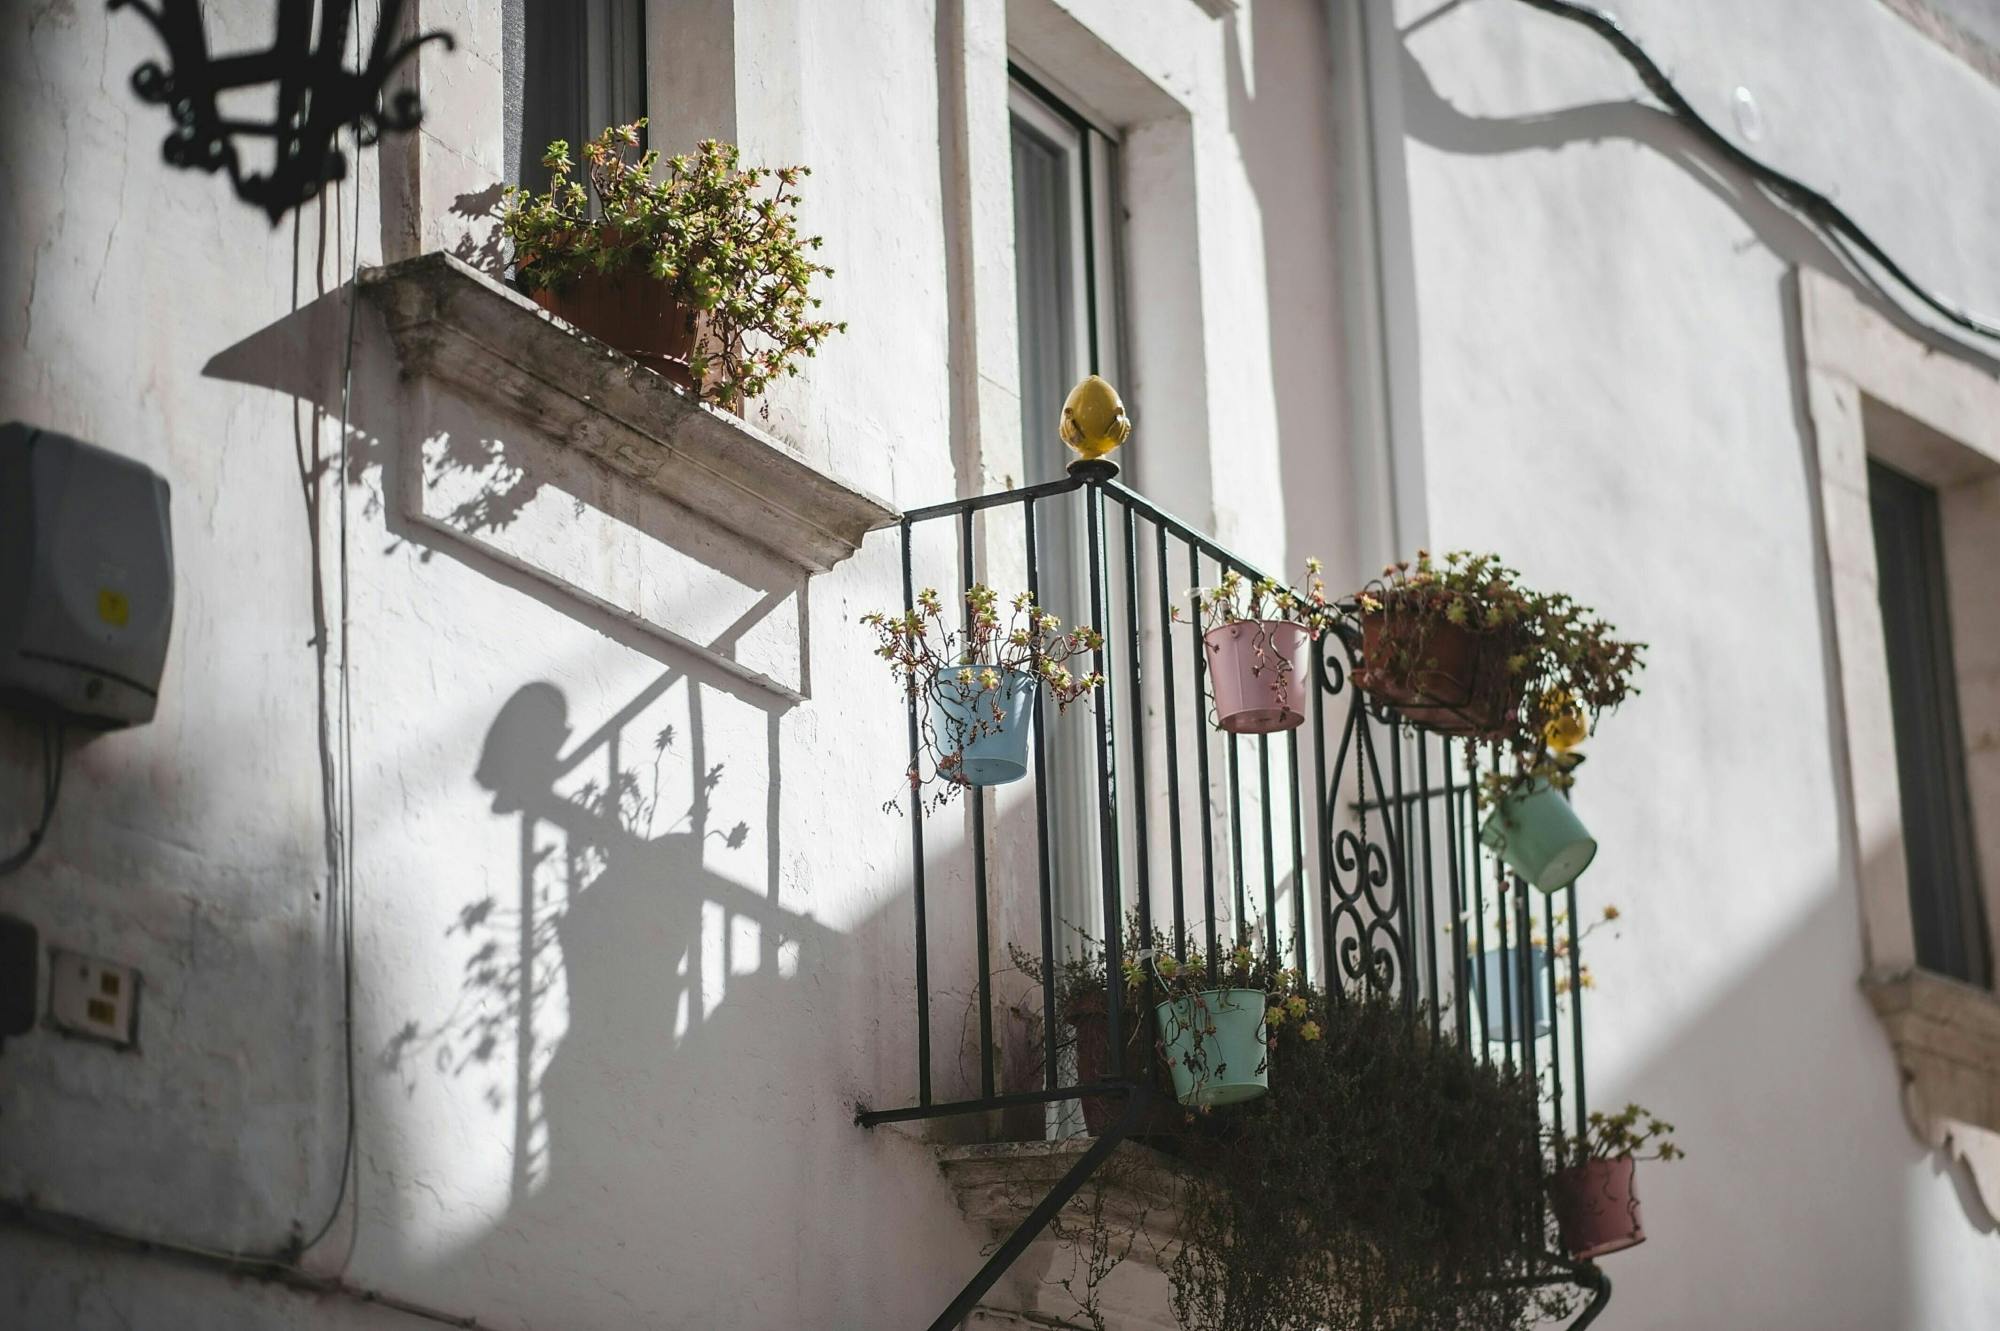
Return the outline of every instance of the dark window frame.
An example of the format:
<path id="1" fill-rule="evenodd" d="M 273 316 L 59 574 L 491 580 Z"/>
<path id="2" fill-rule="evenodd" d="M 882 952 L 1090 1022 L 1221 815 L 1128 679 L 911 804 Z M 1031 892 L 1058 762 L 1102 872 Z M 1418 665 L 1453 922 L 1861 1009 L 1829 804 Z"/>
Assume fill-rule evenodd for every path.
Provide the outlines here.
<path id="1" fill-rule="evenodd" d="M 545 191 L 551 177 L 540 161 L 549 141 L 567 140 L 573 160 L 580 162 L 582 145 L 612 125 L 629 123 L 646 115 L 645 0 L 504 0 L 502 14 L 504 167 L 507 183 Z"/>
<path id="2" fill-rule="evenodd" d="M 1926 970 L 1990 989 L 1993 976 L 1987 912 L 1977 854 L 1957 692 L 1939 500 L 1935 488 L 1872 457 L 1868 460 L 1868 480 L 1882 622 L 1888 665 L 1912 925 L 1918 964 Z"/>

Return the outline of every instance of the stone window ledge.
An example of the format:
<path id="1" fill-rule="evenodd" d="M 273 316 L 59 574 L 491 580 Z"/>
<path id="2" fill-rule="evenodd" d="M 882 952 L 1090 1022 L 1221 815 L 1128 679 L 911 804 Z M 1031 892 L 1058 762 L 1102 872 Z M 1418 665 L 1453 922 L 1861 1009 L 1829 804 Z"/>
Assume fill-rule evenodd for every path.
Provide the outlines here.
<path id="1" fill-rule="evenodd" d="M 446 253 L 432 253 L 361 273 L 358 288 L 383 314 L 406 378 L 440 378 L 458 392 L 516 418 L 552 442 L 580 451 L 612 470 L 811 574 L 825 571 L 857 550 L 865 533 L 898 520 L 894 508 L 809 462 L 738 417 L 706 407 L 662 377 L 551 316 L 526 298 Z"/>
<path id="2" fill-rule="evenodd" d="M 1903 1079 L 1905 1109 L 1919 1138 L 1946 1152 L 1967 1166 L 1988 1212 L 2000 1216 L 2000 995 L 1917 968 L 1865 974 L 1861 986 L 1889 1035 Z"/>

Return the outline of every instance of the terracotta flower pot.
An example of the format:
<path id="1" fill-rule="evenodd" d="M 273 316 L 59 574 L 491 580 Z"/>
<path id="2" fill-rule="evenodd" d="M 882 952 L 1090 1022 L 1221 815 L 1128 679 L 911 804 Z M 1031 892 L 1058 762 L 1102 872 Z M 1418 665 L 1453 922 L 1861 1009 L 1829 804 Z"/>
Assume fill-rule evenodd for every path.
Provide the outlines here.
<path id="1" fill-rule="evenodd" d="M 1286 620 L 1244 620 L 1211 628 L 1204 634 L 1208 673 L 1220 728 L 1231 733 L 1261 734 L 1296 728 L 1304 723 L 1310 669 L 1306 654 L 1311 637 L 1303 626 Z"/>
<path id="2" fill-rule="evenodd" d="M 696 336 L 696 311 L 674 300 L 670 283 L 641 273 L 588 271 L 576 278 L 562 290 L 538 289 L 532 298 L 546 310 L 688 390 L 696 388 L 688 367 Z"/>
<path id="3" fill-rule="evenodd" d="M 1108 1017 L 1103 996 L 1097 993 L 1077 1000 L 1066 1014 L 1076 1034 L 1077 1081 L 1083 1085 L 1099 1081 L 1108 1075 L 1109 1055 Z M 1129 1004 L 1120 1011 L 1125 1045 L 1123 1064 L 1126 1075 L 1136 1077 L 1145 1064 L 1149 1024 Z M 1153 1110 L 1139 1126 L 1136 1134 L 1171 1131 L 1177 1118 L 1170 1098 L 1171 1088 L 1162 1061 L 1154 1059 L 1154 1084 L 1162 1093 Z M 1101 1135 L 1123 1112 L 1124 1100 L 1110 1096 L 1085 1096 L 1081 1100 L 1085 1124 L 1091 1136 Z"/>
<path id="4" fill-rule="evenodd" d="M 1478 634 L 1435 615 L 1421 619 L 1408 613 L 1394 617 L 1380 611 L 1363 615 L 1362 671 L 1356 682 L 1368 693 L 1395 706 L 1409 721 L 1452 736 L 1484 736 L 1499 731 L 1520 699 L 1506 676 L 1504 642 L 1494 635 Z M 1411 662 L 1408 658 L 1420 651 L 1421 659 Z"/>
<path id="5" fill-rule="evenodd" d="M 1637 1245 L 1645 1240 L 1639 1201 L 1634 1190 L 1635 1162 L 1629 1155 L 1612 1159 L 1591 1159 L 1582 1164 L 1559 1171 L 1548 1183 L 1550 1198 L 1564 1248 L 1577 1260 L 1588 1260 Z"/>

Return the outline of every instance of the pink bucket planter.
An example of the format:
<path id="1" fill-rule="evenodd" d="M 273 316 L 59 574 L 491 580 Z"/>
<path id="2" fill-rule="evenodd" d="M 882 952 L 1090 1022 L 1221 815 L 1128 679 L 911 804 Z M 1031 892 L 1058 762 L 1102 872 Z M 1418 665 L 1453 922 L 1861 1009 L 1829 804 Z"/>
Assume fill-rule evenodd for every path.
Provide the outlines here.
<path id="1" fill-rule="evenodd" d="M 1231 733 L 1262 734 L 1297 728 L 1305 722 L 1307 689 L 1311 674 L 1307 656 L 1310 636 L 1304 627 L 1291 621 L 1242 621 L 1215 626 L 1204 635 L 1207 669 L 1220 728 Z"/>
<path id="2" fill-rule="evenodd" d="M 1549 1182 L 1550 1202 L 1557 1220 L 1563 1246 L 1580 1262 L 1641 1244 L 1645 1238 L 1639 1201 L 1634 1190 L 1635 1162 L 1630 1155 L 1613 1159 L 1591 1159 L 1583 1164 L 1559 1171 Z"/>

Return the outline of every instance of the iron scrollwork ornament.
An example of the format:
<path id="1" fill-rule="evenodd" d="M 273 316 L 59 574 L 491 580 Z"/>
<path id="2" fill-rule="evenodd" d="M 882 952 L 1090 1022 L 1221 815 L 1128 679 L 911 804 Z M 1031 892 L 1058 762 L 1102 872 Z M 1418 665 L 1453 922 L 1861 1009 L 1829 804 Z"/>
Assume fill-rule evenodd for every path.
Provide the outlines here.
<path id="1" fill-rule="evenodd" d="M 359 70 L 348 67 L 347 46 L 358 5 L 349 0 L 276 0 L 276 40 L 264 50 L 219 57 L 211 56 L 199 0 L 109 0 L 110 10 L 131 9 L 149 22 L 165 46 L 170 68 L 149 60 L 133 71 L 131 85 L 142 101 L 167 107 L 175 125 L 163 142 L 163 158 L 175 167 L 228 172 L 237 196 L 265 212 L 274 225 L 288 212 L 316 197 L 327 183 L 345 178 L 348 158 L 334 142 L 341 129 L 352 126 L 360 146 L 374 145 L 384 133 L 414 130 L 422 116 L 420 100 L 412 88 L 385 94 L 384 85 L 396 68 L 426 42 L 455 46 L 450 33 L 434 32 L 396 43 L 404 0 L 381 0 L 375 30 Z M 274 113 L 268 122 L 225 116 L 218 106 L 218 94 L 274 83 Z M 237 142 L 268 137 L 275 148 L 269 173 L 257 174 L 244 167 Z"/>

